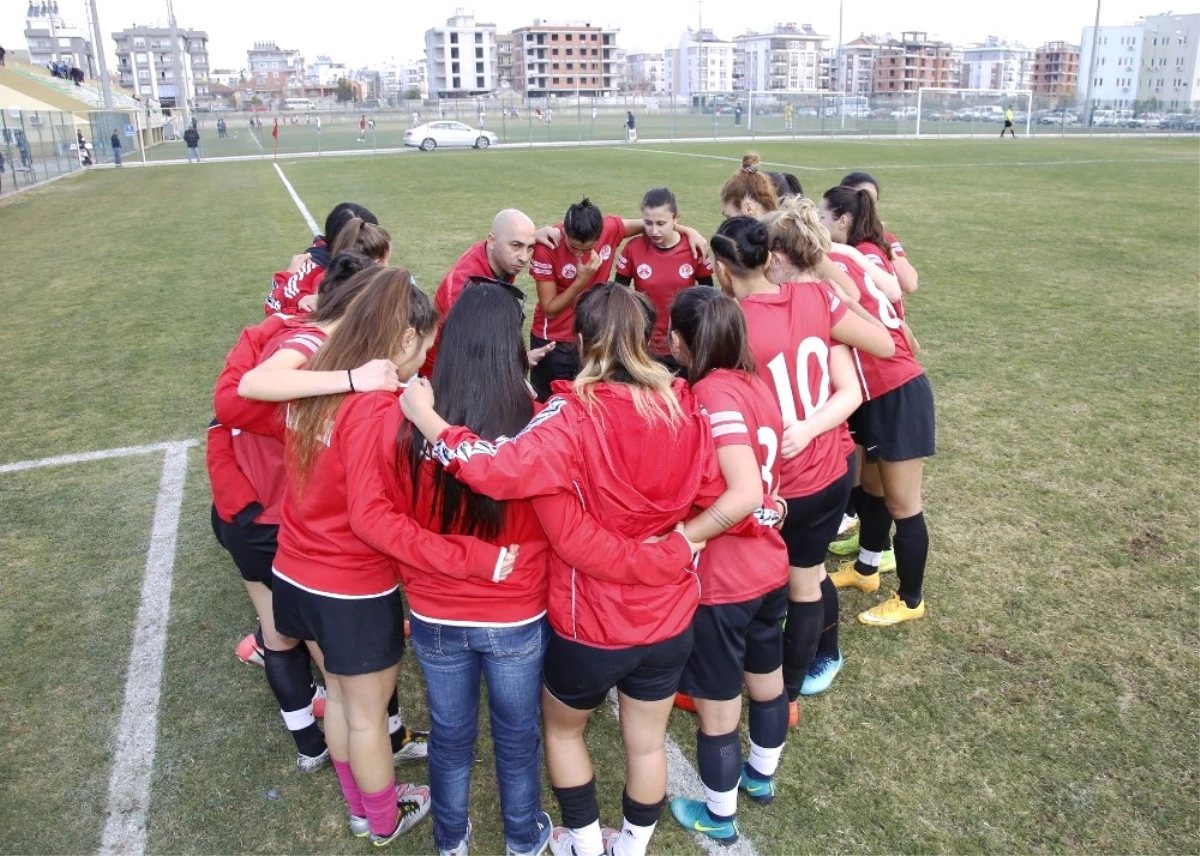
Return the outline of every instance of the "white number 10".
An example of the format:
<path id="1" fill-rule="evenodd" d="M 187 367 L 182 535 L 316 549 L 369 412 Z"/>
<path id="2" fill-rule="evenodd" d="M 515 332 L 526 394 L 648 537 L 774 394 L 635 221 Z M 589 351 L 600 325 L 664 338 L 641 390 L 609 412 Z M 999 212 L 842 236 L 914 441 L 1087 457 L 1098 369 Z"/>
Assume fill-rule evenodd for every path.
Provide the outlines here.
<path id="1" fill-rule="evenodd" d="M 799 345 L 796 361 L 796 387 L 800 394 L 804 420 L 811 418 L 828 400 L 830 393 L 829 346 L 820 338 L 814 336 L 804 339 Z M 792 387 L 784 354 L 780 353 L 767 364 L 772 375 L 784 420 L 800 421 L 792 391 Z M 811 389 L 808 383 L 808 364 L 811 357 L 816 357 L 820 373 L 817 390 Z"/>

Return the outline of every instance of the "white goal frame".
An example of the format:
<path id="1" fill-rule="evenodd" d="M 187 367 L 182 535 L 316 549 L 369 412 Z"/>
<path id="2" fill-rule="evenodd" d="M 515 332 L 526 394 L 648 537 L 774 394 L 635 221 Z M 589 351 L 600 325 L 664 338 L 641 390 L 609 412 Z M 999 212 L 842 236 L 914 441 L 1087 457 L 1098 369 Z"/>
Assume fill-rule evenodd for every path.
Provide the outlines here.
<path id="1" fill-rule="evenodd" d="M 1012 89 L 971 89 L 928 87 L 921 87 L 918 91 L 915 137 L 920 137 L 921 129 L 923 94 L 928 91 L 942 95 L 983 95 L 1013 98 L 1024 96 L 1026 101 L 1026 136 L 1030 136 L 1033 110 L 1032 105 L 1033 92 L 1029 89 L 1016 90 Z"/>

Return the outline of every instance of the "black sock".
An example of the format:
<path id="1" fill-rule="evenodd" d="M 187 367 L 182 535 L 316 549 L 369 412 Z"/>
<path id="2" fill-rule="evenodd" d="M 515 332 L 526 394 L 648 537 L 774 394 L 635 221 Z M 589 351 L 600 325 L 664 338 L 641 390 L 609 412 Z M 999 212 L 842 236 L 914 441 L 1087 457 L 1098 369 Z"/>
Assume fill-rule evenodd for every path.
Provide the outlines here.
<path id="1" fill-rule="evenodd" d="M 409 737 L 408 728 L 401 723 L 399 703 L 397 689 L 393 691 L 388 703 L 387 711 L 389 719 L 389 731 L 393 753 L 398 752 L 408 741 Z"/>
<path id="2" fill-rule="evenodd" d="M 857 485 L 853 487 L 848 496 L 844 514 L 853 517 L 858 517 L 857 504 L 858 495 L 862 493 L 861 485 Z"/>
<path id="3" fill-rule="evenodd" d="M 707 735 L 697 730 L 697 752 L 698 770 L 702 783 L 710 790 L 724 793 L 736 788 L 739 782 L 742 756 L 739 732 L 736 730 L 727 734 L 714 736 Z M 718 820 L 730 820 L 730 816 L 712 816 Z M 786 729 L 787 707 L 785 699 L 784 710 L 784 721 Z M 626 817 L 632 820 L 626 811 Z"/>
<path id="4" fill-rule="evenodd" d="M 634 826 L 646 827 L 657 823 L 661 815 L 665 800 L 661 800 L 654 804 L 648 804 L 637 802 L 630 797 L 627 792 L 623 792 L 622 805 L 624 819 Z M 740 758 L 740 746 L 738 750 Z"/>
<path id="5" fill-rule="evenodd" d="M 839 647 L 838 633 L 839 621 L 839 599 L 836 586 L 827 575 L 821 582 L 821 590 L 824 622 L 817 648 L 818 652 L 828 654 L 836 659 Z"/>
<path id="6" fill-rule="evenodd" d="M 815 655 L 824 617 L 822 601 L 809 602 L 788 602 L 787 623 L 784 633 L 784 681 L 789 701 L 798 699 L 800 688 Z"/>
<path id="7" fill-rule="evenodd" d="M 284 651 L 265 649 L 264 658 L 266 678 L 279 704 L 281 713 L 301 753 L 311 757 L 319 756 L 326 748 L 323 734 L 311 714 L 312 692 L 311 674 L 307 652 L 302 644 L 294 648 Z"/>
<path id="8" fill-rule="evenodd" d="M 860 549 L 872 552 L 882 552 L 888 548 L 888 536 L 892 523 L 892 519 L 882 496 L 875 496 L 863 490 L 858 497 L 857 503 L 860 519 Z M 860 560 L 856 560 L 855 567 L 860 574 L 869 575 L 877 572 L 878 568 L 872 568 L 863 564 Z"/>
<path id="9" fill-rule="evenodd" d="M 783 745 L 787 736 L 789 713 L 788 694 L 784 692 L 774 700 L 761 702 L 750 699 L 748 717 L 749 723 L 749 737 L 752 743 L 765 749 L 772 749 Z"/>
<path id="10" fill-rule="evenodd" d="M 922 601 L 922 589 L 929 544 L 928 533 L 923 511 L 913 516 L 896 521 L 895 550 L 899 582 L 898 595 L 910 608 L 914 608 Z"/>
<path id="11" fill-rule="evenodd" d="M 597 797 L 595 777 L 582 786 L 563 788 L 553 787 L 552 789 L 560 807 L 563 825 L 570 829 L 581 829 L 599 820 L 599 807 Z"/>

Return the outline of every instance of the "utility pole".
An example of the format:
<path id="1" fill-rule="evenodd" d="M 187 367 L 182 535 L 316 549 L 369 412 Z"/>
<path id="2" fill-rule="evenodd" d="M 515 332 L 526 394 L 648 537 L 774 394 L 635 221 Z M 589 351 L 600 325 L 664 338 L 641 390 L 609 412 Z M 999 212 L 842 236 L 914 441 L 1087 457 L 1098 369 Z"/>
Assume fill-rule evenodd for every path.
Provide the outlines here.
<path id="1" fill-rule="evenodd" d="M 1092 96 L 1097 64 L 1097 53 L 1101 13 L 1101 0 L 1097 0 L 1095 23 L 1093 30 L 1093 34 L 1086 92 L 1085 109 L 1087 113 L 1087 128 L 1092 128 L 1094 112 L 1092 102 Z"/>
<path id="2" fill-rule="evenodd" d="M 704 109 L 705 95 L 707 87 L 707 67 L 704 61 L 705 57 L 705 43 L 703 31 L 703 19 L 702 15 L 703 5 L 703 0 L 699 0 L 698 4 L 699 8 L 698 31 L 697 37 L 699 42 L 697 54 L 697 63 L 698 77 L 700 81 L 700 91 L 701 95 L 700 102 L 702 111 Z"/>
<path id="3" fill-rule="evenodd" d="M 844 60 L 843 45 L 844 41 L 843 32 L 843 22 L 844 0 L 839 0 L 839 12 L 838 61 L 839 87 L 842 97 L 839 112 L 841 116 L 842 127 L 844 128 L 845 116 L 845 96 L 847 80 L 844 64 Z"/>
<path id="4" fill-rule="evenodd" d="M 103 37 L 96 6 L 96 0 L 89 0 L 89 5 L 93 30 L 92 34 L 94 41 L 93 51 L 96 55 L 97 59 L 105 109 L 111 111 L 113 107 L 112 88 L 108 73 Z"/>
<path id="5" fill-rule="evenodd" d="M 183 111 L 185 128 L 191 124 L 191 110 L 187 95 L 187 86 L 182 53 L 179 44 L 179 35 L 172 0 L 166 0 L 175 62 L 175 71 L 174 78 L 176 107 L 182 106 Z"/>

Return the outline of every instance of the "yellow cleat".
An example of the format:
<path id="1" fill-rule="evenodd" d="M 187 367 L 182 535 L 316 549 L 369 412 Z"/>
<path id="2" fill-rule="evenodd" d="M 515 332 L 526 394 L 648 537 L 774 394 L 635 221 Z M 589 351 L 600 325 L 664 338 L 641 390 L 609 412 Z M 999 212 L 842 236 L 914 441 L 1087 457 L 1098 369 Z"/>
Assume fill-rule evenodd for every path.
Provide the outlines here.
<path id="1" fill-rule="evenodd" d="M 922 618 L 925 613 L 925 603 L 923 599 L 914 609 L 910 607 L 894 592 L 889 599 L 874 607 L 859 614 L 858 621 L 863 624 L 874 626 L 891 626 L 904 622 Z"/>
<path id="2" fill-rule="evenodd" d="M 829 575 L 836 588 L 840 589 L 849 588 L 855 588 L 866 593 L 873 593 L 879 589 L 880 581 L 880 576 L 879 572 L 869 575 L 860 574 L 855 568 L 854 561 L 843 564 L 836 572 Z"/>

